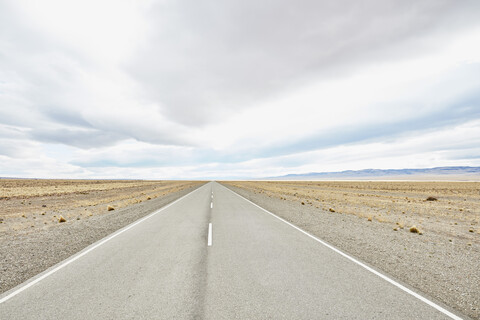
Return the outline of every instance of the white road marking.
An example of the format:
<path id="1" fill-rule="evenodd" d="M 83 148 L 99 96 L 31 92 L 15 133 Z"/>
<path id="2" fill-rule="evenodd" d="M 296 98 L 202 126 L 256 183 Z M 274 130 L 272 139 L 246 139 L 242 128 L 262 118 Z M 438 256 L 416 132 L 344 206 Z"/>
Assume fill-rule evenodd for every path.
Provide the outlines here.
<path id="1" fill-rule="evenodd" d="M 56 272 L 90 252 L 121 234 L 137 225 L 142 222 L 150 218 L 171 206 L 180 201 L 186 197 L 197 191 L 201 189 L 200 187 L 183 196 L 175 201 L 144 217 L 116 232 L 100 241 L 84 251 L 83 251 L 68 259 L 56 267 L 30 282 L 19 288 L 11 293 L 0 299 L 0 305 L 23 291 L 34 285 Z"/>
<path id="2" fill-rule="evenodd" d="M 213 208 L 213 202 L 211 202 L 211 208 Z"/>
<path id="3" fill-rule="evenodd" d="M 314 236 L 305 231 L 282 218 L 256 204 L 237 193 L 225 187 L 225 188 L 239 197 L 252 204 L 260 209 L 276 218 L 294 228 L 309 237 L 318 242 L 337 253 L 367 270 L 376 275 L 400 289 L 434 308 L 449 317 L 455 320 L 461 320 L 463 319 L 454 314 L 435 303 L 406 287 L 385 275 L 377 271 L 354 258 L 343 252 L 333 246 Z"/>
<path id="4" fill-rule="evenodd" d="M 212 245 L 212 223 L 209 223 L 208 232 L 208 240 L 207 245 L 210 246 Z"/>

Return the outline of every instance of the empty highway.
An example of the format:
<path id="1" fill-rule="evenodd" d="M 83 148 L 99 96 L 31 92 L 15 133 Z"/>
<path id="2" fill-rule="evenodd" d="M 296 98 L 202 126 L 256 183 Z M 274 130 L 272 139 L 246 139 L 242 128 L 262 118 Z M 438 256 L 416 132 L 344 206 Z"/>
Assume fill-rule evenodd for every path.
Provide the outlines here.
<path id="1" fill-rule="evenodd" d="M 461 319 L 452 311 L 410 291 L 401 285 L 299 230 L 215 182 L 211 182 L 146 217 L 98 242 L 74 256 L 21 285 L 0 296 L 0 319 Z"/>

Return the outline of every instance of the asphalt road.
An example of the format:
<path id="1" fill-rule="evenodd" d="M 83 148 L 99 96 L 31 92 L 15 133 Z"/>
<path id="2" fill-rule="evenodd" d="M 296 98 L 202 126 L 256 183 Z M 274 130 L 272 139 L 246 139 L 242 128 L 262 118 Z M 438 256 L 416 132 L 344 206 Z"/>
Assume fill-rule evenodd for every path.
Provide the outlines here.
<path id="1" fill-rule="evenodd" d="M 312 238 L 258 207 L 217 183 L 212 182 L 205 185 L 170 205 L 102 240 L 62 263 L 0 296 L 0 319 L 453 319 L 454 315 L 427 300 L 422 300 Z"/>

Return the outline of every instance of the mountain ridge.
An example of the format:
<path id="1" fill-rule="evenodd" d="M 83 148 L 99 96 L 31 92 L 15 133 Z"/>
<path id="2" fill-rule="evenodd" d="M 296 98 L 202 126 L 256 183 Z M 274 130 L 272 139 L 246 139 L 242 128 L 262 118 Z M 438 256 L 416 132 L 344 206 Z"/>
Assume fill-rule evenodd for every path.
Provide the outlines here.
<path id="1" fill-rule="evenodd" d="M 386 169 L 373 169 L 351 170 L 332 172 L 315 172 L 292 174 L 267 178 L 265 179 L 278 180 L 293 180 L 297 179 L 301 180 L 308 179 L 328 179 L 337 178 L 342 179 L 383 178 L 395 178 L 436 177 L 442 178 L 463 177 L 478 177 L 480 181 L 480 167 L 460 166 L 445 166 L 443 167 L 424 168 Z"/>

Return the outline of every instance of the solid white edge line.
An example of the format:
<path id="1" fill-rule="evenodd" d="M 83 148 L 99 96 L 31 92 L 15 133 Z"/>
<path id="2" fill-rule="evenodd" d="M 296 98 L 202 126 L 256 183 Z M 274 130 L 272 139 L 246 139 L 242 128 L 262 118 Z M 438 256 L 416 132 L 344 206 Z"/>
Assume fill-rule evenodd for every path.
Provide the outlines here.
<path id="1" fill-rule="evenodd" d="M 0 299 L 0 305 L 23 291 L 36 284 L 54 273 L 87 254 L 88 253 L 102 245 L 121 234 L 137 225 L 142 222 L 150 218 L 171 206 L 188 196 L 202 188 L 202 185 L 200 187 L 192 191 L 178 199 L 157 210 L 152 213 L 113 233 L 84 251 L 78 253 L 72 257 L 68 258 L 62 263 L 53 269 L 33 280 L 34 281 L 27 280 L 28 283 L 21 287 L 4 297 Z"/>
<path id="2" fill-rule="evenodd" d="M 207 245 L 210 246 L 212 245 L 212 223 L 209 223 L 208 230 L 208 238 Z"/>
<path id="3" fill-rule="evenodd" d="M 368 266 L 338 249 L 318 238 L 305 231 L 282 218 L 267 210 L 247 199 L 227 187 L 223 187 L 241 198 L 252 204 L 260 209 L 285 223 L 318 242 L 337 253 L 367 270 L 376 275 L 400 289 L 411 295 L 432 307 L 449 317 L 456 320 L 463 320 L 463 319 L 440 306 L 392 279 Z"/>

